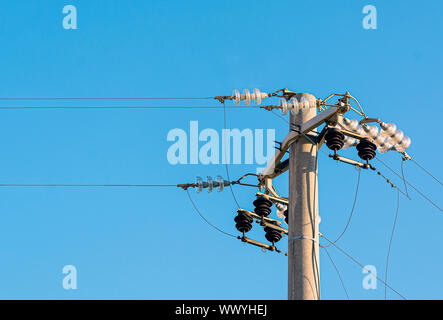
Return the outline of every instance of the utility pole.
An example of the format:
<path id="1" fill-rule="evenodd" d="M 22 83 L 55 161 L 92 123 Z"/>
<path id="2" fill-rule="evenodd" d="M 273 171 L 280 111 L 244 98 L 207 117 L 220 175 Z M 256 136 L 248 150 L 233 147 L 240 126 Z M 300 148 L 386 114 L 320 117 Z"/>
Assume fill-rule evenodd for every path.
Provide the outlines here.
<path id="1" fill-rule="evenodd" d="M 291 144 L 289 160 L 289 201 L 288 212 L 289 232 L 288 255 L 288 300 L 320 300 L 319 244 L 318 188 L 317 169 L 317 146 L 304 135 Z M 315 107 L 290 116 L 291 127 L 297 129 L 303 123 L 316 116 L 317 112 Z M 315 102 L 315 97 L 307 93 L 297 94 L 299 102 L 303 96 L 310 100 Z"/>
<path id="2" fill-rule="evenodd" d="M 319 243 L 318 186 L 317 158 L 319 148 L 324 145 L 334 152 L 328 157 L 340 163 L 345 163 L 361 170 L 376 169 L 368 162 L 376 156 L 376 150 L 383 154 L 393 149 L 403 155 L 403 161 L 411 158 L 405 151 L 412 141 L 394 124 L 382 122 L 379 118 L 369 118 L 364 112 L 358 100 L 349 93 L 333 93 L 324 99 L 316 99 L 313 95 L 306 93 L 296 93 L 285 88 L 271 93 L 263 93 L 258 88 L 252 93 L 245 88 L 242 95 L 236 88 L 231 96 L 219 96 L 213 97 L 222 103 L 226 100 L 232 100 L 237 104 L 244 100 L 248 106 L 255 99 L 258 106 L 264 98 L 280 97 L 280 104 L 260 106 L 265 110 L 272 111 L 278 108 L 284 117 L 290 111 L 290 126 L 288 135 L 278 145 L 277 150 L 259 174 L 246 174 L 236 181 L 224 181 L 220 176 L 215 183 L 210 177 L 206 183 L 199 178 L 195 184 L 183 184 L 178 186 L 183 188 L 196 187 L 199 193 L 205 187 L 210 193 L 214 187 L 218 187 L 220 192 L 226 186 L 235 184 L 258 188 L 253 212 L 240 207 L 234 220 L 236 229 L 242 234 L 237 239 L 260 248 L 265 251 L 277 252 L 288 256 L 288 300 L 320 300 Z M 289 190 L 288 197 L 281 196 L 272 181 L 277 178 L 289 170 Z M 246 236 L 253 226 L 254 221 L 264 228 L 266 240 L 271 244 L 261 242 Z M 355 146 L 360 161 L 348 158 L 336 153 L 341 149 L 345 150 Z M 288 253 L 284 252 L 276 247 L 284 235 L 288 235 Z M 288 226 L 287 230 L 283 227 L 281 221 L 271 218 L 272 206 L 277 207 L 277 218 L 284 219 Z M 258 179 L 258 185 L 241 182 L 246 176 L 255 175 Z M 361 120 L 345 118 L 344 114 L 351 111 L 361 116 Z M 392 187 L 396 187 L 391 181 L 383 176 Z M 316 132 L 322 126 L 317 136 L 310 133 Z M 369 125 L 370 122 L 380 125 Z M 289 158 L 286 157 L 289 150 Z"/>

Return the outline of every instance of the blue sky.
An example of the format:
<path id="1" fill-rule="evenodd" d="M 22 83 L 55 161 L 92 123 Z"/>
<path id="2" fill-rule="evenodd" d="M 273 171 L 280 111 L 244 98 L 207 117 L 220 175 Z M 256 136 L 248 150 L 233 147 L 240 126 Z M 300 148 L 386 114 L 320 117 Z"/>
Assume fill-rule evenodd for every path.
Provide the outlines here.
<path id="1" fill-rule="evenodd" d="M 231 94 L 231 90 L 256 87 L 268 92 L 286 87 L 296 92 L 309 92 L 323 99 L 332 92 L 349 91 L 361 101 L 367 114 L 394 122 L 412 138 L 410 154 L 438 177 L 442 177 L 440 136 L 443 23 L 439 17 L 443 4 L 437 1 L 232 1 L 52 1 L 3 1 L 0 6 L 0 97 L 202 97 Z M 219 234 L 203 222 L 193 210 L 184 192 L 174 188 L 150 189 L 58 188 L 0 188 L 0 299 L 287 299 L 287 260 L 284 256 L 266 253 Z M 165 138 L 172 128 L 188 129 L 190 120 L 198 120 L 200 128 L 223 129 L 223 110 L 170 109 L 154 110 L 4 110 L 0 112 L 0 183 L 31 183 L 142 184 L 151 183 L 170 184 L 193 182 L 196 175 L 226 175 L 222 165 L 170 165 L 165 157 L 170 144 Z M 410 299 L 441 299 L 442 280 L 437 273 L 443 265 L 443 258 L 440 253 L 442 214 L 411 190 L 412 201 L 401 198 L 398 222 L 391 253 L 389 284 Z M 378 176 L 365 170 L 362 174 L 356 210 L 350 228 L 338 244 L 364 264 L 377 266 L 378 276 L 384 277 L 384 265 L 396 206 L 396 193 Z M 322 232 L 332 238 L 340 233 L 347 219 L 354 196 L 357 174 L 353 167 L 336 164 L 321 153 L 319 159 L 319 202 Z M 193 197 L 201 211 L 214 223 L 225 230 L 234 233 L 235 204 L 229 192 L 196 195 L 192 190 Z M 283 140 L 288 126 L 268 111 L 240 108 L 228 111 L 228 128 L 275 128 L 278 140 Z M 383 299 L 385 290 L 379 282 L 377 290 L 363 290 L 363 270 L 331 247 L 330 252 L 340 270 L 351 299 Z M 101 106 L 135 105 L 178 106 L 217 105 L 217 101 L 1 101 L 1 106 Z M 344 299 L 345 295 L 335 272 L 325 253 L 321 251 L 321 286 L 323 299 Z M 405 177 L 441 206 L 441 186 L 409 161 L 405 166 Z M 378 30 L 362 29 L 362 8 L 368 4 L 376 5 L 378 15 Z M 62 8 L 70 3 L 78 9 L 78 30 L 64 30 Z M 78 271 L 78 290 L 65 290 L 62 286 L 64 265 L 75 265 Z M 240 204 L 251 210 L 255 190 L 234 187 Z M 256 169 L 254 165 L 230 165 L 232 179 Z M 394 153 L 380 156 L 395 169 L 400 170 L 400 156 Z M 284 176 L 276 184 L 286 194 L 288 178 Z M 378 164 L 379 169 L 401 186 L 402 182 Z M 252 232 L 255 238 L 263 239 L 261 231 Z M 344 153 L 356 158 L 355 150 Z"/>

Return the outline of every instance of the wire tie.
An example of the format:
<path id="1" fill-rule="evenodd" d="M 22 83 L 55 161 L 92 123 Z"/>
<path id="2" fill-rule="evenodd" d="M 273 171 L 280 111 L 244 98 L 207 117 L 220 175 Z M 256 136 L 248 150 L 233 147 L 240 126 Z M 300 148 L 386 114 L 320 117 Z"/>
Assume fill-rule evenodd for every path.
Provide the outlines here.
<path id="1" fill-rule="evenodd" d="M 313 238 L 301 235 L 302 236 L 295 236 L 289 239 L 288 242 L 290 242 L 294 240 L 303 239 L 312 240 L 310 241 L 318 242 L 318 240 Z"/>

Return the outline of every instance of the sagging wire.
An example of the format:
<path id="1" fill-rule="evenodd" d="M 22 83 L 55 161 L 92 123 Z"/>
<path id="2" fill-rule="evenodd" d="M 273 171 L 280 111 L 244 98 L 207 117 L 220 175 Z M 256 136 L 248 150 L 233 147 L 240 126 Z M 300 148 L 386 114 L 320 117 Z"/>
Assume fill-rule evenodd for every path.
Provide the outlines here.
<path id="1" fill-rule="evenodd" d="M 405 191 L 408 198 L 411 199 L 409 196 L 408 191 L 408 190 L 405 177 L 404 172 L 404 162 L 407 161 L 402 158 L 401 161 L 401 169 L 402 179 L 404 183 Z"/>
<path id="2" fill-rule="evenodd" d="M 239 237 L 222 230 L 210 222 L 200 211 L 197 207 L 192 198 L 190 194 L 188 189 L 185 189 L 185 190 L 190 201 L 195 210 L 204 221 L 213 228 L 221 233 L 234 238 L 239 239 L 240 239 Z"/>
<path id="3" fill-rule="evenodd" d="M 346 295 L 348 301 L 350 298 L 346 287 L 343 280 L 340 272 L 333 260 L 331 255 L 329 253 L 326 246 L 322 246 L 322 247 L 325 251 L 328 257 L 336 272 L 338 276 L 341 283 L 343 289 Z"/>
<path id="4" fill-rule="evenodd" d="M 229 173 L 229 170 L 227 162 L 228 161 L 225 161 L 225 166 L 227 178 L 230 183 L 229 185 L 232 196 L 238 208 L 240 208 L 241 207 L 235 195 L 233 190 Z M 227 127 L 226 106 L 224 101 L 222 102 L 223 106 L 224 125 L 225 133 L 227 129 Z M 223 146 L 224 151 L 224 155 L 225 159 L 226 160 L 227 160 L 226 145 Z"/>
<path id="5" fill-rule="evenodd" d="M 340 235 L 333 241 L 334 242 L 323 247 L 325 247 L 326 248 L 331 246 L 340 240 L 347 230 L 350 224 L 351 220 L 353 216 L 353 212 L 354 212 L 358 194 L 360 181 L 361 173 L 361 168 L 357 168 L 358 172 L 358 176 L 356 189 L 353 203 L 351 211 L 347 222 L 344 229 Z"/>
<path id="6" fill-rule="evenodd" d="M 368 269 L 361 263 L 351 255 L 343 249 L 336 244 L 332 245 L 336 248 L 355 263 L 365 270 L 373 276 L 379 281 L 387 287 L 398 295 L 404 300 L 407 300 L 405 296 L 404 296 L 396 290 L 386 282 L 379 277 L 370 270 Z M 327 237 L 320 233 L 320 236 L 330 243 L 332 243 L 332 241 L 327 238 Z M 321 244 L 320 247 L 324 247 Z"/>
<path id="7" fill-rule="evenodd" d="M 387 282 L 388 278 L 388 271 L 389 261 L 392 243 L 393 238 L 397 222 L 399 210 L 400 196 L 399 192 L 397 192 L 397 206 L 394 221 L 392 230 L 389 243 L 386 261 L 385 278 L 385 282 Z M 384 295 L 385 301 L 387 298 L 387 288 L 385 285 Z"/>
<path id="8" fill-rule="evenodd" d="M 441 213 L 443 211 L 438 205 L 425 195 L 413 185 L 408 181 L 405 182 L 411 187 L 425 199 L 438 209 Z M 403 178 L 399 174 L 384 162 L 377 157 L 374 158 L 377 160 L 393 173 L 400 178 Z"/>

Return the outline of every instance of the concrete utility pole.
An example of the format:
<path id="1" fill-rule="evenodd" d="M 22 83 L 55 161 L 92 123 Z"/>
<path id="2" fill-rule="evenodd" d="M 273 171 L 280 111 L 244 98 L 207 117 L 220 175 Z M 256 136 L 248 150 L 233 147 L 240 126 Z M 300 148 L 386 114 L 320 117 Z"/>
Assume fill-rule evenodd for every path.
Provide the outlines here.
<path id="1" fill-rule="evenodd" d="M 317 146 L 304 136 L 293 142 L 290 148 L 289 169 L 289 204 L 288 209 L 289 231 L 288 258 L 288 300 L 320 300 L 319 241 L 318 190 L 317 167 Z M 316 116 L 317 112 L 315 108 L 310 108 L 290 117 L 290 121 L 296 127 Z M 309 93 L 296 94 L 299 102 L 303 96 L 314 102 L 316 98 Z"/>

